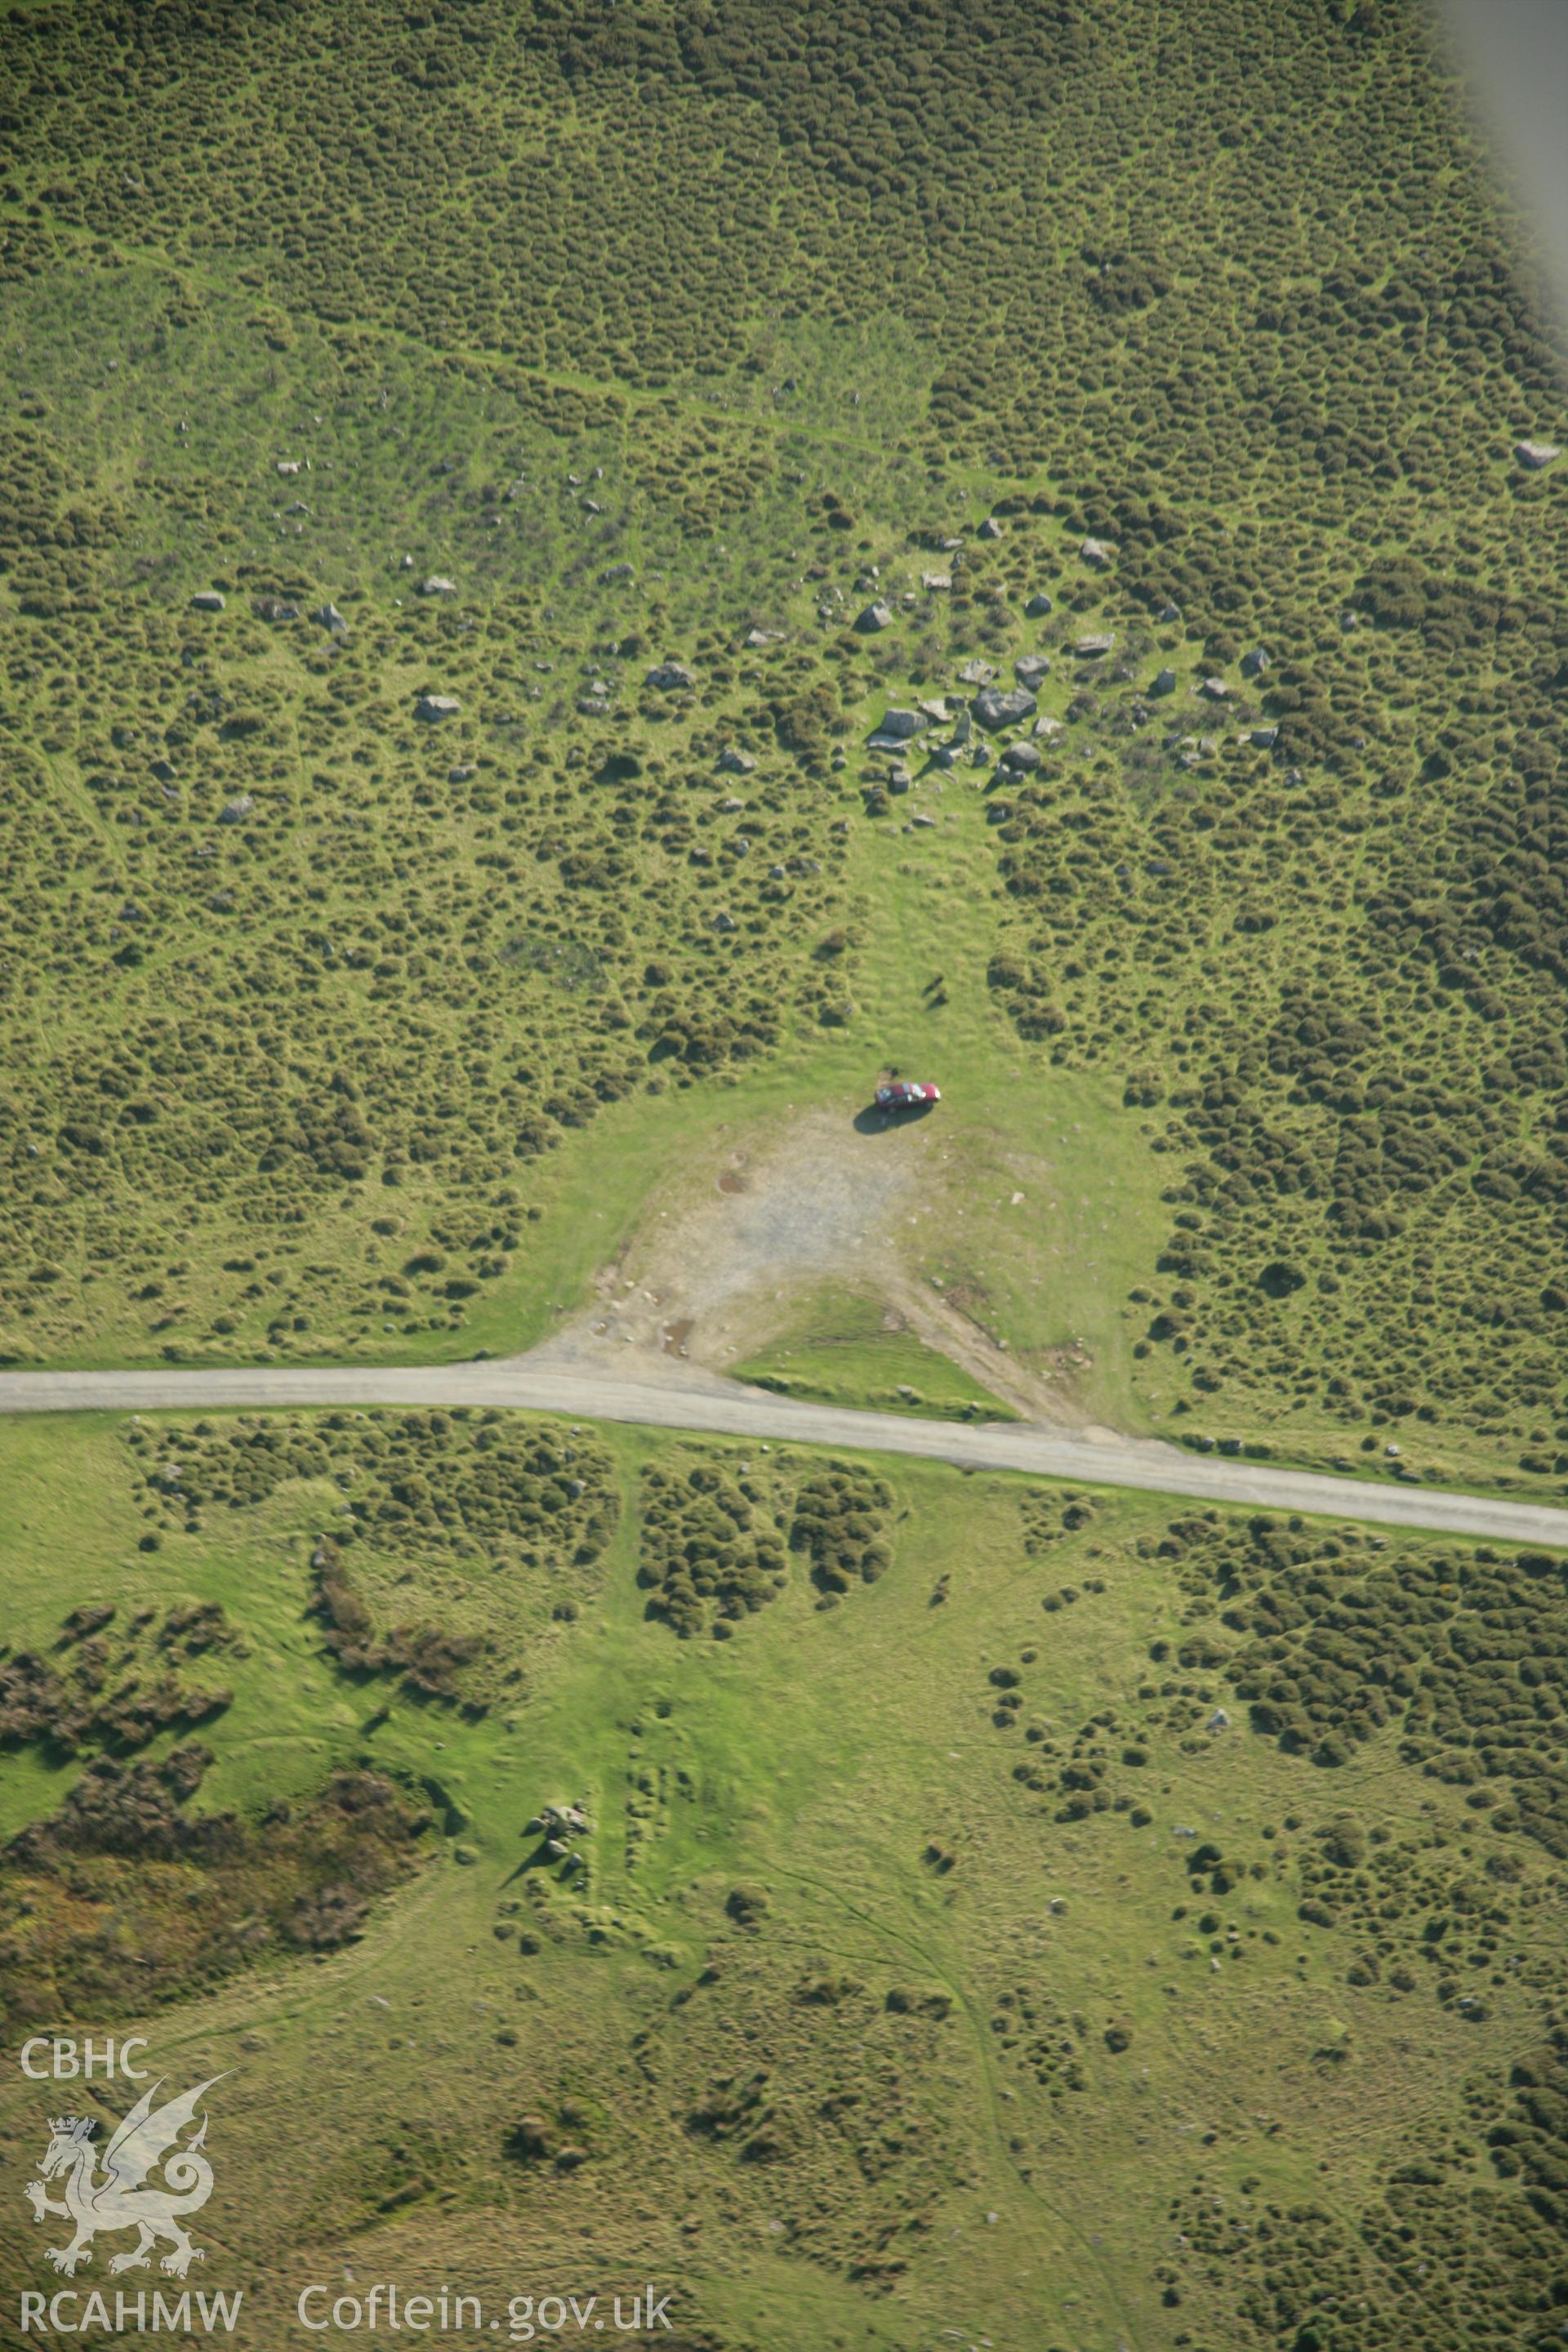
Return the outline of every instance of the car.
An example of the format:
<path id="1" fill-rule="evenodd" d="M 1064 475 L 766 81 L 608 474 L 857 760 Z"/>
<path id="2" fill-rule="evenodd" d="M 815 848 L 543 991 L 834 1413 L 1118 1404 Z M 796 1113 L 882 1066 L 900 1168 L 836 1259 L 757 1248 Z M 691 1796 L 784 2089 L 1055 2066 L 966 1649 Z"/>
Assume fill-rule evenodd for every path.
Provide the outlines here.
<path id="1" fill-rule="evenodd" d="M 888 1112 L 932 1105 L 941 1100 L 940 1089 L 933 1084 L 899 1080 L 878 1086 L 875 1097 L 877 1107 Z"/>

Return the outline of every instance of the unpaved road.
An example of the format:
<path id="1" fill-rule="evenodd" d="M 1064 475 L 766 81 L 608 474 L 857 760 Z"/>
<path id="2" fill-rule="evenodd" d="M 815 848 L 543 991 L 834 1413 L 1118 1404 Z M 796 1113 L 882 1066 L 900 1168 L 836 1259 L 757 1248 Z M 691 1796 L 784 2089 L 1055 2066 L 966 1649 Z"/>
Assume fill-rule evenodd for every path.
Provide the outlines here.
<path id="1" fill-rule="evenodd" d="M 288 1369 L 7 1372 L 0 1375 L 0 1412 L 393 1405 L 406 1407 L 498 1406 L 783 1443 L 905 1454 L 976 1469 L 1004 1470 L 1372 1524 L 1568 1549 L 1568 1511 L 1536 1504 L 1467 1496 L 1417 1486 L 1378 1486 L 1182 1452 L 1156 1442 L 1094 1439 L 1027 1423 L 970 1425 L 817 1405 L 762 1391 L 673 1362 L 657 1381 L 552 1362 L 547 1349 L 534 1356 L 420 1369 Z"/>

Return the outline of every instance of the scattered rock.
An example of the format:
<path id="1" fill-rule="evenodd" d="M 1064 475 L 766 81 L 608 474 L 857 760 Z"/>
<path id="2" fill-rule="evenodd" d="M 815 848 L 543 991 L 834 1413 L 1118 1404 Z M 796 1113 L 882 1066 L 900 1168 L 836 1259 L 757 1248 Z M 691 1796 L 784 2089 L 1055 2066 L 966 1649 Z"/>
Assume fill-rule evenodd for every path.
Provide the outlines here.
<path id="1" fill-rule="evenodd" d="M 977 536 L 984 541 L 996 541 L 1004 534 L 1004 525 L 994 516 L 987 516 L 979 526 Z"/>
<path id="2" fill-rule="evenodd" d="M 921 573 L 921 586 L 926 593 L 933 593 L 951 590 L 952 583 L 951 572 L 928 572 Z"/>
<path id="3" fill-rule="evenodd" d="M 1014 665 L 1015 677 L 1020 685 L 1031 690 L 1036 689 L 1050 673 L 1051 664 L 1047 656 L 1038 654 L 1026 654 L 1016 659 Z"/>
<path id="4" fill-rule="evenodd" d="M 1112 650 L 1116 642 L 1114 633 L 1102 632 L 1085 635 L 1076 640 L 1075 652 L 1081 658 L 1087 659 L 1102 657 Z"/>
<path id="5" fill-rule="evenodd" d="M 721 910 L 712 919 L 712 928 L 722 933 L 731 933 L 738 928 L 735 919 L 728 911 Z"/>
<path id="6" fill-rule="evenodd" d="M 1079 551 L 1081 560 L 1092 568 L 1104 569 L 1110 564 L 1116 551 L 1113 544 L 1089 536 L 1082 542 Z"/>
<path id="7" fill-rule="evenodd" d="M 192 607 L 196 610 L 210 613 L 222 613 L 226 608 L 226 596 L 214 589 L 195 593 L 191 599 Z"/>
<path id="8" fill-rule="evenodd" d="M 1050 614 L 1054 609 L 1053 601 L 1049 594 L 1042 591 L 1037 593 L 1029 598 L 1025 607 L 1026 616 L 1032 618 L 1040 618 Z"/>
<path id="9" fill-rule="evenodd" d="M 278 460 L 276 464 L 276 470 L 279 476 L 286 477 L 298 476 L 301 469 L 301 460 Z"/>
<path id="10" fill-rule="evenodd" d="M 441 575 L 429 575 L 419 583 L 416 592 L 422 597 L 430 598 L 456 596 L 458 592 L 457 583 L 450 578 Z"/>
<path id="11" fill-rule="evenodd" d="M 679 660 L 668 657 L 647 672 L 644 682 L 647 687 L 668 692 L 690 690 L 695 688 L 697 682 L 694 673 Z"/>
<path id="12" fill-rule="evenodd" d="M 417 698 L 415 716 L 423 722 L 436 724 L 456 716 L 461 709 L 459 698 L 452 696 L 434 693 L 424 693 Z"/>
<path id="13" fill-rule="evenodd" d="M 749 774 L 756 771 L 757 761 L 753 756 L 736 747 L 729 746 L 721 751 L 716 761 L 716 769 L 720 773 Z"/>
<path id="14" fill-rule="evenodd" d="M 275 596 L 266 595 L 256 599 L 252 609 L 257 617 L 268 624 L 279 624 L 299 619 L 299 608 L 293 602 Z"/>
<path id="15" fill-rule="evenodd" d="M 1216 677 L 1205 678 L 1198 691 L 1205 698 L 1216 701 L 1228 698 L 1230 690 L 1226 681 Z"/>
<path id="16" fill-rule="evenodd" d="M 881 632 L 893 625 L 895 616 L 888 604 L 878 599 L 864 608 L 856 619 L 855 629 L 862 634 L 874 634 Z"/>
<path id="17" fill-rule="evenodd" d="M 1275 747 L 1279 730 L 1277 725 L 1270 724 L 1258 727 L 1250 730 L 1248 740 L 1255 749 L 1267 750 Z"/>
<path id="18" fill-rule="evenodd" d="M 977 687 L 988 686 L 996 675 L 994 666 L 977 658 L 972 658 L 964 662 L 958 670 L 958 677 L 961 682 Z"/>
<path id="19" fill-rule="evenodd" d="M 1249 677 L 1260 676 L 1270 667 L 1270 657 L 1266 649 L 1258 646 L 1243 656 L 1240 665 L 1243 675 Z"/>
<path id="20" fill-rule="evenodd" d="M 1231 1718 L 1224 1707 L 1215 1707 L 1207 1721 L 1206 1728 L 1212 1733 L 1223 1731 L 1230 1727 Z"/>
<path id="21" fill-rule="evenodd" d="M 349 625 L 345 618 L 334 604 L 327 602 L 312 614 L 312 618 L 334 635 L 343 635 L 348 633 Z"/>
<path id="22" fill-rule="evenodd" d="M 1035 739 L 1047 740 L 1066 731 L 1064 721 L 1047 714 L 1041 714 L 1036 719 L 1031 732 Z"/>
<path id="23" fill-rule="evenodd" d="M 464 763 L 452 766 L 447 772 L 447 782 L 454 783 L 462 782 L 470 780 L 477 771 L 473 764 Z"/>
<path id="24" fill-rule="evenodd" d="M 929 720 L 921 711 L 896 708 L 887 710 L 876 731 L 876 737 L 898 742 L 905 741 L 924 731 Z"/>
<path id="25" fill-rule="evenodd" d="M 1027 688 L 1019 685 L 1010 690 L 994 687 L 984 688 L 972 699 L 970 708 L 974 719 L 983 727 L 992 730 L 1016 724 L 1033 715 L 1037 709 L 1036 696 Z"/>
<path id="26" fill-rule="evenodd" d="M 254 796 L 248 793 L 242 793 L 232 798 L 225 804 L 219 814 L 217 822 L 225 825 L 234 825 L 243 823 L 252 813 L 256 805 Z"/>
<path id="27" fill-rule="evenodd" d="M 1176 671 L 1169 666 L 1161 669 L 1152 682 L 1149 690 L 1152 695 L 1163 697 L 1174 693 L 1178 683 Z"/>
<path id="28" fill-rule="evenodd" d="M 1001 755 L 1000 766 L 1013 772 L 1031 772 L 1041 765 L 1042 754 L 1036 741 L 1025 740 L 1009 745 Z"/>
<path id="29" fill-rule="evenodd" d="M 599 584 L 609 584 L 620 581 L 631 579 L 634 575 L 634 566 L 628 562 L 623 561 L 605 568 L 598 575 Z"/>
<path id="30" fill-rule="evenodd" d="M 1554 461 L 1562 454 L 1558 446 L 1536 440 L 1522 440 L 1515 445 L 1513 454 L 1518 463 L 1527 470 L 1542 470 Z"/>

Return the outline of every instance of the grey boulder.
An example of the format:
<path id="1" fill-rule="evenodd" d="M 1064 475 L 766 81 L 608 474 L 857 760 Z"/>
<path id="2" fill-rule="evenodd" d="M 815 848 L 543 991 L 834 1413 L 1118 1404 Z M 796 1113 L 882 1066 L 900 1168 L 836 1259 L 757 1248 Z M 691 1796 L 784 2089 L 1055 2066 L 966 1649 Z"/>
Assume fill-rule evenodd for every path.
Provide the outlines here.
<path id="1" fill-rule="evenodd" d="M 1017 723 L 1033 715 L 1037 708 L 1035 694 L 1020 685 L 1009 690 L 990 686 L 973 698 L 970 708 L 974 718 L 981 726 L 992 730 Z"/>

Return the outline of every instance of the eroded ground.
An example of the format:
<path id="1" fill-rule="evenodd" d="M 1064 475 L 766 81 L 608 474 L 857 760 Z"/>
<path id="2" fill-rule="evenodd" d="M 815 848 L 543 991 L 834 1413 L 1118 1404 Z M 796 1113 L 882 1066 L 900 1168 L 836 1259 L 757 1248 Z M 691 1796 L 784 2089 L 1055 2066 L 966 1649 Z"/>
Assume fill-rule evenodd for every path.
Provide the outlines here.
<path id="1" fill-rule="evenodd" d="M 550 1340 L 545 1352 L 564 1360 L 632 1358 L 641 1373 L 674 1380 L 725 1372 L 791 1326 L 804 1294 L 837 1276 L 880 1305 L 889 1334 L 910 1333 L 958 1364 L 990 1393 L 1029 1417 L 1085 1427 L 1072 1388 L 1076 1349 L 1062 1349 L 1058 1363 L 1021 1364 L 966 1309 L 963 1285 L 950 1289 L 921 1273 L 914 1260 L 921 1243 L 959 1227 L 969 1194 L 940 1116 L 885 1122 L 872 1114 L 815 1109 L 741 1141 L 721 1135 L 654 1201 L 637 1234 L 597 1277 L 595 1305 Z M 1043 1163 L 1035 1162 L 1036 1185 L 1047 1181 Z M 1027 1195 L 1017 1188 L 1005 1197 L 1024 1205 Z"/>

